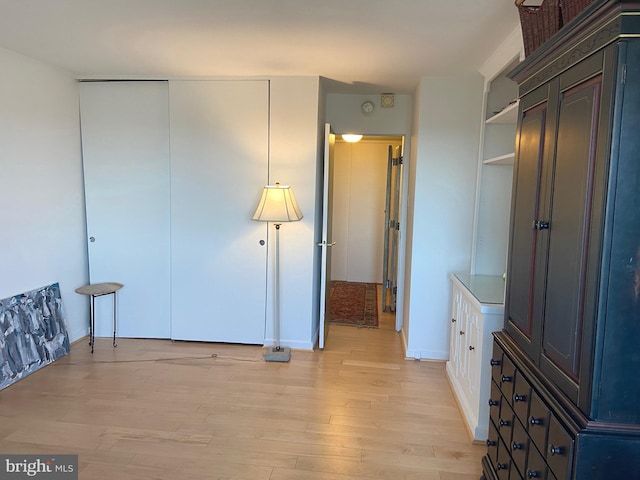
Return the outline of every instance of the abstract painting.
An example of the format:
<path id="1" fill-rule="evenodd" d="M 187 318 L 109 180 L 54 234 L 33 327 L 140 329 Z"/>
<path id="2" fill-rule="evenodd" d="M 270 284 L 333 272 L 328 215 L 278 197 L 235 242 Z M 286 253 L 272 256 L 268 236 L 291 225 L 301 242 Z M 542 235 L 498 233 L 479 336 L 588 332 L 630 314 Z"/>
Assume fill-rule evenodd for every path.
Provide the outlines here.
<path id="1" fill-rule="evenodd" d="M 50 285 L 8 298 L 0 301 L 0 390 L 68 353 L 70 349 L 68 336 L 62 309 L 62 302 L 59 283 Z"/>

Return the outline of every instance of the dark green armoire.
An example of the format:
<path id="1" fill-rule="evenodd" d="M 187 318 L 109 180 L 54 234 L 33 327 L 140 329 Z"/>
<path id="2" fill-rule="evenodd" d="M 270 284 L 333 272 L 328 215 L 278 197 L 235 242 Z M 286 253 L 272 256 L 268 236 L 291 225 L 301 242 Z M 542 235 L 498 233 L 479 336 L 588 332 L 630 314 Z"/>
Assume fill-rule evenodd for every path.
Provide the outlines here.
<path id="1" fill-rule="evenodd" d="M 518 66 L 510 75 L 519 85 L 519 107 L 513 187 L 504 330 L 494 334 L 488 451 L 483 460 L 483 476 L 489 480 L 539 479 L 561 480 L 640 479 L 640 2 L 604 1 L 597 1 Z"/>

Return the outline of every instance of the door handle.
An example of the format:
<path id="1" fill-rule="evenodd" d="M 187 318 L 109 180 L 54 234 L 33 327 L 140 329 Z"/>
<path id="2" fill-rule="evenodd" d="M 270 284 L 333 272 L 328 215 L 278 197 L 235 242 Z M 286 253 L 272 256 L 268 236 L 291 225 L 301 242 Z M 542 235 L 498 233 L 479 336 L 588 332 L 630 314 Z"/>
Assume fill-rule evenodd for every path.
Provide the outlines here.
<path id="1" fill-rule="evenodd" d="M 324 246 L 331 247 L 337 244 L 335 243 L 337 242 L 328 243 L 324 241 L 323 242 L 319 242 L 318 241 L 317 246 Z"/>

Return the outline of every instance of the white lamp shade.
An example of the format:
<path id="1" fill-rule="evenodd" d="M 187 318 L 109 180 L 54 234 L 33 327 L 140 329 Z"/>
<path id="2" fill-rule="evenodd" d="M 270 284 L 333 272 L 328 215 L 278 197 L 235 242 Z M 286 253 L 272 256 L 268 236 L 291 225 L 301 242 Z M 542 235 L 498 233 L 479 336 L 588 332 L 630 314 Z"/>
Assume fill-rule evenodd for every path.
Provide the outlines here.
<path id="1" fill-rule="evenodd" d="M 292 190 L 290 186 L 283 186 L 277 183 L 274 185 L 265 186 L 258 206 L 251 220 L 270 222 L 289 222 L 302 220 L 303 216 L 298 206 Z"/>

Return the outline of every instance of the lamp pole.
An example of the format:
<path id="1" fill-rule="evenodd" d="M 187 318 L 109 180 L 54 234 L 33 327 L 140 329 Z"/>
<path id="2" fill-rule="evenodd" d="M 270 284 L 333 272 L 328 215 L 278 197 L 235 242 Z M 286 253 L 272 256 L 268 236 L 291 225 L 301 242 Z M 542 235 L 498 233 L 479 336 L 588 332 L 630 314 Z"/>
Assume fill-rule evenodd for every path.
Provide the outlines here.
<path id="1" fill-rule="evenodd" d="M 276 342 L 276 350 L 280 352 L 280 299 L 280 268 L 279 249 L 280 223 L 274 225 L 276 230 L 275 253 L 275 303 L 274 307 L 275 311 L 275 317 L 274 321 Z"/>

